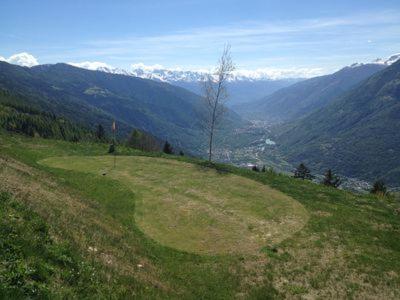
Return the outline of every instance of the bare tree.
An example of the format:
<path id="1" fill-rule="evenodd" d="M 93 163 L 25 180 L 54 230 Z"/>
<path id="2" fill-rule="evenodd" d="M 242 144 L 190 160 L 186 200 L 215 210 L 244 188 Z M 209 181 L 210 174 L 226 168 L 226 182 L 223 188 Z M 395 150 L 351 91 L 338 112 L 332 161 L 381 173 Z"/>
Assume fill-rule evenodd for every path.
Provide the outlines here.
<path id="1" fill-rule="evenodd" d="M 217 66 L 213 74 L 209 74 L 203 83 L 204 100 L 207 108 L 207 112 L 205 122 L 205 129 L 208 136 L 208 144 L 209 148 L 208 157 L 209 162 L 212 158 L 213 142 L 216 127 L 219 123 L 224 112 L 224 104 L 228 99 L 226 84 L 235 68 L 230 53 L 230 45 L 226 45 L 220 58 Z"/>

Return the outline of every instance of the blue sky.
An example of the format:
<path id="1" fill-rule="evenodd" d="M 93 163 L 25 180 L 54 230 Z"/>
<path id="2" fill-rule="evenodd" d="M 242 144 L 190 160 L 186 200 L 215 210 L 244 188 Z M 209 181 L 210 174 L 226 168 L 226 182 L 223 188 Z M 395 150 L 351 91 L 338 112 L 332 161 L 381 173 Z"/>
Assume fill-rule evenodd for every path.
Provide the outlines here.
<path id="1" fill-rule="evenodd" d="M 215 64 L 224 44 L 228 42 L 232 47 L 232 55 L 238 69 L 277 68 L 316 68 L 329 72 L 354 62 L 363 62 L 400 52 L 400 1 L 381 0 L 289 1 L 277 1 L 167 0 L 163 1 L 87 0 L 2 0 L 0 6 L 0 56 L 7 57 L 20 52 L 29 52 L 42 63 L 96 61 L 104 62 L 114 66 L 128 69 L 131 64 L 140 62 L 148 65 L 159 64 L 169 67 L 196 68 L 206 68 Z"/>

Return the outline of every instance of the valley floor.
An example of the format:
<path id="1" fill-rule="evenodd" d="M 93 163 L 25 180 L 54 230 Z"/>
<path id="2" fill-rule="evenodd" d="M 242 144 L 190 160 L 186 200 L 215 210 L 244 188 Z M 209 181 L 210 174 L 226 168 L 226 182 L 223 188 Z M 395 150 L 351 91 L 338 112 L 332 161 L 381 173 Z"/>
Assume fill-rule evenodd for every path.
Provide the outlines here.
<path id="1" fill-rule="evenodd" d="M 116 170 L 112 169 L 111 157 L 105 155 L 108 145 L 96 144 L 83 144 L 28 138 L 0 133 L 0 190 L 8 193 L 23 210 L 11 202 L 2 201 L 8 212 L 7 222 L 18 222 L 21 226 L 32 223 L 28 216 L 30 212 L 46 224 L 49 236 L 45 238 L 50 243 L 47 251 L 22 251 L 26 245 L 21 242 L 18 263 L 27 268 L 12 268 L 14 259 L 7 255 L 0 255 L 0 291 L 1 295 L 23 294 L 27 297 L 48 297 L 131 298 L 227 299 L 236 298 L 262 299 L 269 298 L 361 298 L 394 299 L 400 298 L 400 217 L 397 213 L 400 204 L 396 199 L 354 194 L 279 175 L 273 172 L 259 173 L 222 164 L 210 165 L 202 161 L 186 158 L 143 153 L 121 147 Z M 8 245 L 18 240 L 22 231 L 10 232 L 3 221 L 0 232 L 7 242 L 0 247 L 13 248 Z M 32 232 L 43 232 L 41 225 Z M 35 289 L 28 289 L 34 283 Z"/>
<path id="2" fill-rule="evenodd" d="M 290 163 L 287 158 L 282 152 L 278 144 L 274 141 L 275 137 L 274 131 L 280 126 L 275 123 L 271 123 L 267 121 L 252 120 L 243 127 L 231 132 L 220 133 L 220 139 L 217 144 L 215 152 L 215 156 L 218 161 L 242 167 L 250 167 L 255 165 L 261 168 L 264 166 L 286 174 L 292 174 L 296 166 Z M 367 193 L 372 187 L 371 182 L 357 178 L 343 176 L 343 174 L 339 174 L 342 181 L 340 188 L 358 193 Z M 315 181 L 321 181 L 323 178 L 323 171 L 318 174 L 312 172 L 316 177 Z M 392 190 L 400 189 L 392 187 Z"/>

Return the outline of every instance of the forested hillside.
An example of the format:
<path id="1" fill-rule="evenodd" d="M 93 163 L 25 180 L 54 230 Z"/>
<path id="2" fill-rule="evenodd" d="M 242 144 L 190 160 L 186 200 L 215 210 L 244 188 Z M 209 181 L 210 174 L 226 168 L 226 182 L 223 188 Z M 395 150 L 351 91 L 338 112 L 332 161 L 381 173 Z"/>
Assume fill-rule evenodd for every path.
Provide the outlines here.
<path id="1" fill-rule="evenodd" d="M 108 129 L 114 119 L 118 120 L 118 133 L 125 137 L 135 128 L 148 132 L 160 139 L 167 139 L 180 148 L 200 153 L 203 141 L 201 124 L 204 112 L 201 98 L 194 94 L 181 88 L 167 84 L 134 77 L 82 69 L 65 64 L 43 65 L 31 68 L 25 68 L 0 62 L 0 87 L 22 96 L 26 104 L 57 115 L 63 116 L 75 122 L 93 128 L 98 124 L 102 124 Z M 232 128 L 243 122 L 235 113 L 228 111 L 224 124 L 225 128 Z"/>
<path id="2" fill-rule="evenodd" d="M 327 105 L 338 96 L 346 92 L 365 79 L 386 67 L 385 65 L 377 64 L 365 64 L 365 65 L 346 67 L 332 74 L 313 78 L 305 80 L 288 87 L 281 89 L 270 95 L 258 101 L 251 104 L 247 104 L 236 108 L 237 112 L 250 119 L 266 120 L 272 122 L 283 122 L 295 120 L 304 117 L 318 109 Z"/>
<path id="3" fill-rule="evenodd" d="M 0 128 L 3 128 L 8 131 L 24 134 L 33 137 L 38 137 L 60 139 L 68 141 L 97 140 L 95 134 L 87 128 L 78 125 L 71 122 L 67 119 L 47 112 L 41 111 L 33 107 L 25 105 L 29 101 L 25 101 L 20 97 L 13 95 L 7 91 L 0 89 Z"/>
<path id="4" fill-rule="evenodd" d="M 333 101 L 330 105 L 315 112 L 306 118 L 292 125 L 290 129 L 283 133 L 279 139 L 280 147 L 293 163 L 305 162 L 320 172 L 330 167 L 345 175 L 370 180 L 382 178 L 393 185 L 398 186 L 400 181 L 400 134 L 400 61 L 368 79 L 345 95 Z"/>

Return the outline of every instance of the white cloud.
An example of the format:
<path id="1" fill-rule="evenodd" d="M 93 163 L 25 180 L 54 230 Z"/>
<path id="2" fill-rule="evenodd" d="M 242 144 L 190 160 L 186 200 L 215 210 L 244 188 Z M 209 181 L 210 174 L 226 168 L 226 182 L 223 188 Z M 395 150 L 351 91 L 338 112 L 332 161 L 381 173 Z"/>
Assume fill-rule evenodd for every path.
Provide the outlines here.
<path id="1" fill-rule="evenodd" d="M 0 56 L 0 61 L 6 61 L 6 59 L 4 57 Z"/>
<path id="2" fill-rule="evenodd" d="M 5 61 L 11 64 L 20 65 L 20 66 L 29 67 L 35 66 L 39 64 L 36 58 L 32 55 L 28 53 L 24 52 L 22 53 L 15 54 L 6 59 L 5 60 Z"/>

